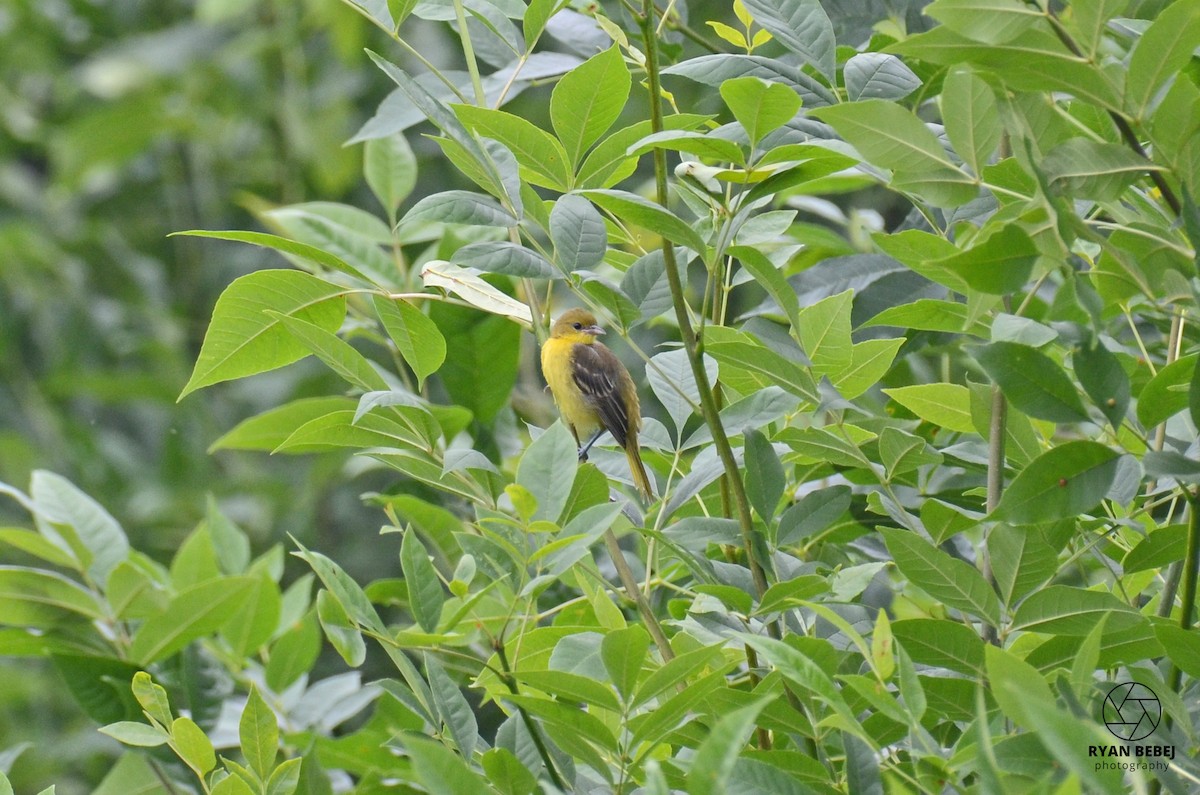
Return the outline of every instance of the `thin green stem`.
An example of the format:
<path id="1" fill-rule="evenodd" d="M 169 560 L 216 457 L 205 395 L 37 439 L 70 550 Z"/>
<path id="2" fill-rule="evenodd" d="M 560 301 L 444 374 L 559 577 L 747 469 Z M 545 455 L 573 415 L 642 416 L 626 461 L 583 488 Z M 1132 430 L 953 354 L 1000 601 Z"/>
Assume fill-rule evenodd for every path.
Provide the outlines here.
<path id="1" fill-rule="evenodd" d="M 629 598 L 634 602 L 664 661 L 670 661 L 675 655 L 669 641 L 649 604 L 645 598 L 625 558 L 615 535 L 611 529 L 604 532 L 604 539 L 607 549 Z"/>
<path id="2" fill-rule="evenodd" d="M 475 95 L 475 104 L 481 107 L 485 106 L 486 101 L 478 66 L 474 53 L 466 18 L 463 0 L 454 0 L 453 3 L 461 44 Z"/>

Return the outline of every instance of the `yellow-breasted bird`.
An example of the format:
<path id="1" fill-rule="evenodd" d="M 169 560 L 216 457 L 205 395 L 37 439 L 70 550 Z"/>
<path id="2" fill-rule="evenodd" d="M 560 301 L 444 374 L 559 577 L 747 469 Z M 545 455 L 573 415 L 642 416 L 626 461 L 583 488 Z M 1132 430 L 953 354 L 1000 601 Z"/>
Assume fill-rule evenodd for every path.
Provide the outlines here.
<path id="1" fill-rule="evenodd" d="M 635 485 L 646 503 L 653 499 L 653 490 L 639 453 L 638 435 L 641 425 L 639 401 L 633 380 L 622 363 L 597 337 L 605 333 L 592 314 L 582 309 L 572 309 L 563 313 L 554 324 L 541 352 L 542 370 L 561 415 L 580 445 L 580 460 L 586 460 L 588 451 L 603 432 L 607 430 L 625 451 Z M 584 443 L 581 434 L 589 437 Z"/>

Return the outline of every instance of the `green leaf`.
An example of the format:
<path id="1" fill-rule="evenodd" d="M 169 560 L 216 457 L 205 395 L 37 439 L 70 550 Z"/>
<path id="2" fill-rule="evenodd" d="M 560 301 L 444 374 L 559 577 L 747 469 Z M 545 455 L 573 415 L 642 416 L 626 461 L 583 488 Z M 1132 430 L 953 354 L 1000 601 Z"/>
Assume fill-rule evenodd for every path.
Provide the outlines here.
<path id="1" fill-rule="evenodd" d="M 370 283 L 371 278 L 338 256 L 316 246 L 267 233 L 244 231 L 225 231 L 189 230 L 174 233 L 170 236 L 178 235 L 218 239 L 246 243 L 278 251 L 290 259 L 296 258 L 322 266 L 329 269 L 347 274 Z"/>
<path id="2" fill-rule="evenodd" d="M 755 76 L 769 81 L 782 83 L 798 93 L 807 107 L 812 108 L 823 107 L 837 104 L 838 100 L 835 94 L 822 82 L 794 64 L 761 56 L 721 53 L 687 59 L 662 70 L 663 75 L 680 75 L 710 87 L 717 87 L 727 79 L 744 76 Z"/>
<path id="3" fill-rule="evenodd" d="M 841 371 L 852 364 L 853 357 L 850 315 L 854 296 L 852 290 L 846 290 L 835 295 L 829 296 L 799 311 L 798 333 L 802 347 L 812 362 L 814 373 L 821 375 Z"/>
<path id="4" fill-rule="evenodd" d="M 532 795 L 536 787 L 536 780 L 531 772 L 521 762 L 518 757 L 506 748 L 497 746 L 482 754 L 481 764 L 490 783 L 504 795 Z M 538 4 L 539 0 L 534 0 L 530 6 L 531 10 Z"/>
<path id="5" fill-rule="evenodd" d="M 925 14 L 938 20 L 955 32 L 986 44 L 1000 44 L 1011 40 L 1042 19 L 1044 15 L 1039 9 L 1024 4 L 1016 0 L 936 0 L 924 9 Z"/>
<path id="6" fill-rule="evenodd" d="M 951 70 L 945 80 L 940 100 L 946 133 L 958 154 L 976 175 L 981 175 L 990 158 L 999 146 L 1002 134 L 995 98 L 990 87 L 973 72 L 966 68 L 960 67 Z"/>
<path id="7" fill-rule="evenodd" d="M 1087 395 L 1108 419 L 1114 429 L 1119 429 L 1125 417 L 1130 402 L 1131 392 L 1129 379 L 1116 357 L 1100 341 L 1096 340 L 1075 350 L 1072 357 L 1072 367 Z"/>
<path id="8" fill-rule="evenodd" d="M 778 545 L 783 546 L 799 542 L 828 528 L 849 509 L 852 498 L 850 487 L 843 485 L 835 485 L 807 494 L 787 509 L 780 518 L 778 529 Z"/>
<path id="9" fill-rule="evenodd" d="M 393 300 L 376 295 L 373 299 L 374 308 L 385 330 L 401 355 L 417 377 L 419 389 L 424 387 L 425 379 L 441 367 L 446 357 L 446 341 L 438 327 L 430 318 L 410 302 L 400 299 Z"/>
<path id="10" fill-rule="evenodd" d="M 826 703 L 843 722 L 843 730 L 860 734 L 863 730 L 833 680 L 810 657 L 783 641 L 765 637 L 742 634 L 741 638 L 761 654 L 761 658 L 776 668 L 781 675 Z"/>
<path id="11" fill-rule="evenodd" d="M 846 63 L 843 72 L 848 98 L 852 101 L 872 99 L 898 100 L 907 96 L 921 86 L 922 82 L 910 68 L 894 55 L 875 52 L 860 52 L 851 57 Z"/>
<path id="12" fill-rule="evenodd" d="M 68 578 L 57 573 L 38 569 L 13 566 L 0 566 L 0 624 L 45 628 L 67 621 L 97 620 L 103 617 L 103 610 L 92 593 Z"/>
<path id="13" fill-rule="evenodd" d="M 750 334 L 723 327 L 710 326 L 705 327 L 705 352 L 719 363 L 722 382 L 744 393 L 752 392 L 765 386 L 773 384 L 815 405 L 821 401 L 815 382 L 807 370 L 795 362 L 768 348 Z"/>
<path id="14" fill-rule="evenodd" d="M 39 523 L 39 531 L 59 546 L 68 549 L 78 543 L 89 553 L 88 573 L 102 586 L 113 569 L 128 557 L 130 546 L 124 531 L 116 520 L 97 502 L 64 477 L 44 470 L 34 470 L 31 479 L 30 494 Z M 74 531 L 74 539 L 62 538 L 63 531 L 46 525 L 47 521 L 55 525 L 64 525 Z M 82 552 L 73 549 L 73 554 L 78 558 Z"/>
<path id="15" fill-rule="evenodd" d="M 1137 414 L 1139 422 L 1146 428 L 1152 428 L 1188 407 L 1191 381 L 1200 362 L 1200 354 L 1192 354 L 1180 358 L 1159 370 L 1157 374 L 1144 386 L 1138 395 Z"/>
<path id="16" fill-rule="evenodd" d="M 79 563 L 70 554 L 39 533 L 21 528 L 0 528 L 0 544 L 5 544 L 53 565 L 80 571 Z"/>
<path id="17" fill-rule="evenodd" d="M 428 792 L 451 792 L 457 795 L 494 795 L 477 774 L 469 768 L 463 758 L 443 744 L 405 734 L 403 742 L 412 764 L 413 773 Z"/>
<path id="18" fill-rule="evenodd" d="M 603 261 L 608 245 L 607 231 L 603 220 L 591 202 L 575 194 L 567 194 L 557 200 L 550 215 L 550 232 L 559 265 L 568 272 L 593 269 Z"/>
<path id="19" fill-rule="evenodd" d="M 579 192 L 622 222 L 643 228 L 680 245 L 686 246 L 702 256 L 705 252 L 705 243 L 693 227 L 665 208 L 633 193 L 616 190 L 588 190 Z"/>
<path id="20" fill-rule="evenodd" d="M 354 410 L 356 403 L 355 399 L 343 397 L 319 397 L 294 400 L 242 421 L 215 441 L 208 449 L 209 454 L 218 450 L 249 450 L 269 452 L 275 449 L 300 427 L 312 420 L 338 410 Z"/>
<path id="21" fill-rule="evenodd" d="M 630 175 L 636 169 L 638 157 L 629 155 L 629 149 L 652 133 L 651 122 L 647 119 L 616 131 L 598 144 L 584 161 L 579 170 L 576 184 L 581 187 L 611 187 Z M 675 130 L 692 129 L 702 124 L 711 117 L 694 114 L 671 114 L 663 119 L 664 133 Z"/>
<path id="22" fill-rule="evenodd" d="M 813 114 L 831 125 L 870 162 L 893 171 L 893 185 L 901 190 L 910 189 L 936 206 L 951 207 L 971 201 L 979 193 L 974 179 L 962 171 L 950 160 L 941 144 L 925 124 L 908 110 L 892 102 L 875 99 L 817 109 Z"/>
<path id="23" fill-rule="evenodd" d="M 989 645 L 985 647 L 987 678 L 992 694 L 1007 717 L 1024 728 L 1032 728 L 1027 709 L 1028 704 L 1036 702 L 1053 704 L 1056 700 L 1044 677 L 1030 664 L 1013 653 L 995 646 Z"/>
<path id="24" fill-rule="evenodd" d="M 719 648 L 715 646 L 707 646 L 680 654 L 649 675 L 641 684 L 630 706 L 635 708 L 643 704 L 677 686 L 682 682 L 689 682 L 701 671 L 710 666 L 717 668 L 722 662 Z"/>
<path id="25" fill-rule="evenodd" d="M 471 759 L 479 739 L 477 721 L 470 705 L 455 682 L 449 677 L 433 655 L 424 653 L 424 660 L 434 704 L 443 724 L 447 727 L 455 745 L 464 759 Z"/>
<path id="26" fill-rule="evenodd" d="M 776 302 L 785 313 L 794 328 L 798 329 L 800 308 L 795 291 L 785 278 L 781 269 L 757 248 L 750 246 L 732 246 L 726 251 L 729 255 L 736 258 L 742 266 L 754 279 Z"/>
<path id="27" fill-rule="evenodd" d="M 513 674 L 520 681 L 526 683 L 535 689 L 555 696 L 565 700 L 591 705 L 617 713 L 621 711 L 620 703 L 609 684 L 586 676 L 554 670 L 524 670 Z"/>
<path id="28" fill-rule="evenodd" d="M 980 677 L 984 669 L 984 643 L 974 630 L 962 624 L 946 620 L 918 618 L 892 622 L 892 634 L 915 662 L 960 673 L 970 677 Z"/>
<path id="29" fill-rule="evenodd" d="M 1194 426 L 1200 429 L 1200 360 L 1198 360 L 1195 374 L 1194 374 L 1189 387 L 1188 396 L 1188 402 L 1189 414 Z"/>
<path id="30" fill-rule="evenodd" d="M 297 339 L 327 366 L 351 385 L 365 391 L 386 390 L 388 386 L 387 381 L 374 369 L 369 360 L 348 343 L 336 335 L 312 323 L 284 314 L 269 310 L 265 313 L 279 322 L 293 338 Z"/>
<path id="31" fill-rule="evenodd" d="M 251 685 L 250 692 L 239 723 L 239 739 L 243 755 L 250 766 L 264 781 L 268 778 L 273 768 L 278 749 L 279 731 L 275 714 L 267 704 L 255 686 Z"/>
<path id="32" fill-rule="evenodd" d="M 883 428 L 879 438 L 879 447 L 881 459 L 884 464 L 886 477 L 891 480 L 898 474 L 909 472 L 922 466 L 942 463 L 942 455 L 928 445 L 924 439 L 892 427 Z"/>
<path id="33" fill-rule="evenodd" d="M 284 761 L 277 766 L 267 782 L 264 795 L 294 795 L 299 785 L 303 762 L 303 758 L 292 758 Z"/>
<path id="34" fill-rule="evenodd" d="M 172 599 L 165 611 L 148 619 L 133 636 L 129 652 L 130 658 L 143 665 L 165 659 L 183 648 L 192 641 L 216 632 L 236 616 L 236 608 L 250 591 L 259 587 L 260 578 L 255 576 L 220 578 L 199 583 L 185 589 Z"/>
<path id="35" fill-rule="evenodd" d="M 786 485 L 786 478 L 783 466 L 771 443 L 760 431 L 747 428 L 744 433 L 745 443 L 745 485 L 748 498 L 760 517 L 768 523 L 772 522 Z"/>
<path id="36" fill-rule="evenodd" d="M 1105 497 L 1116 475 L 1119 453 L 1104 445 L 1089 441 L 1071 441 L 1056 447 L 1041 455 L 1021 471 L 1005 491 L 992 518 L 1019 524 L 1033 524 L 1074 517 L 1092 510 Z"/>
<path id="37" fill-rule="evenodd" d="M 399 275 L 393 259 L 387 255 L 382 246 L 394 243 L 393 235 L 387 224 L 371 214 L 349 205 L 325 202 L 309 202 L 263 211 L 262 216 L 266 222 L 279 229 L 288 237 L 305 243 L 330 254 L 349 264 L 357 278 L 364 278 L 376 284 L 390 286 L 395 284 Z"/>
<path id="38" fill-rule="evenodd" d="M 1127 187 L 1149 171 L 1158 171 L 1163 169 L 1120 144 L 1093 141 L 1082 137 L 1073 137 L 1053 148 L 1045 156 L 1041 164 L 1053 187 L 1057 186 L 1074 198 L 1086 198 L 1101 201 L 1116 201 Z"/>
<path id="39" fill-rule="evenodd" d="M 418 171 L 416 159 L 403 134 L 398 132 L 387 136 L 366 141 L 364 149 L 364 177 L 394 226 L 397 210 L 403 201 L 414 189 Z"/>
<path id="40" fill-rule="evenodd" d="M 524 118 L 499 110 L 466 105 L 457 105 L 452 107 L 461 121 L 480 136 L 493 139 L 500 142 L 510 150 L 520 166 L 522 177 L 533 184 L 563 192 L 568 190 L 572 180 L 568 154 L 556 138 Z"/>
<path id="41" fill-rule="evenodd" d="M 636 624 L 622 629 L 609 632 L 605 635 L 601 645 L 601 657 L 610 678 L 626 703 L 631 702 L 634 697 L 637 683 L 650 643 L 650 638 L 646 631 Z"/>
<path id="42" fill-rule="evenodd" d="M 550 105 L 551 123 L 568 156 L 570 165 L 574 168 L 588 147 L 599 139 L 619 117 L 631 90 L 632 80 L 618 45 L 614 46 L 592 57 L 563 76 L 553 90 Z"/>
<path id="43" fill-rule="evenodd" d="M 922 419 L 948 430 L 964 433 L 974 433 L 975 429 L 971 419 L 969 390 L 961 385 L 946 383 L 934 383 L 884 389 L 883 393 Z"/>
<path id="44" fill-rule="evenodd" d="M 686 790 L 689 795 L 719 795 L 728 792 L 735 764 L 755 727 L 756 720 L 759 714 L 775 696 L 760 697 L 751 703 L 721 716 L 714 724 L 708 735 L 697 749 L 686 779 Z"/>
<path id="45" fill-rule="evenodd" d="M 1027 528 L 1016 528 L 1000 522 L 988 536 L 988 545 L 995 579 L 1005 604 L 1012 605 L 1053 578 L 1060 571 L 1057 553 L 1037 533 Z"/>
<path id="46" fill-rule="evenodd" d="M 1071 636 L 1085 636 L 1106 614 L 1108 629 L 1113 632 L 1128 629 L 1145 620 L 1137 611 L 1110 593 L 1059 585 L 1053 585 L 1037 591 L 1029 596 L 1019 607 L 1013 619 L 1013 629 Z"/>
<path id="47" fill-rule="evenodd" d="M 911 583 L 946 605 L 984 619 L 994 626 L 999 624 L 999 603 L 994 592 L 977 569 L 939 549 L 910 531 L 886 528 L 880 531 L 898 569 Z"/>
<path id="48" fill-rule="evenodd" d="M 1102 795 L 1121 795 L 1127 791 L 1123 772 L 1116 767 L 1100 766 L 1078 752 L 1081 746 L 1112 744 L 1112 736 L 1083 720 L 1056 707 L 1053 698 L 1043 699 L 1033 698 L 1025 708 L 1025 720 L 1042 745 L 1049 750 L 1060 766 L 1068 770 L 1082 782 L 1086 792 Z M 1006 681 L 1000 686 L 1010 692 L 1010 698 L 1029 699 L 1029 694 L 1024 686 L 1012 681 Z"/>
<path id="49" fill-rule="evenodd" d="M 317 595 L 317 614 L 320 625 L 329 642 L 348 665 L 353 668 L 361 666 L 366 658 L 366 646 L 360 630 L 351 620 L 342 604 L 328 590 L 320 590 Z"/>
<path id="50" fill-rule="evenodd" d="M 1161 527 L 1152 532 L 1128 552 L 1122 561 L 1122 567 L 1126 574 L 1163 567 L 1184 558 L 1186 551 L 1188 530 L 1187 525 L 1180 524 Z"/>
<path id="51" fill-rule="evenodd" d="M 485 272 L 527 278 L 550 279 L 559 279 L 563 276 L 551 263 L 535 251 L 519 244 L 506 241 L 492 241 L 470 244 L 458 250 L 452 257 L 451 262 L 462 267 L 474 268 Z"/>
<path id="52" fill-rule="evenodd" d="M 522 17 L 523 26 L 522 32 L 530 50 L 532 50 L 533 43 L 537 41 L 544 30 L 547 22 L 553 15 L 559 4 L 558 0 L 531 0 Z"/>
<path id="53" fill-rule="evenodd" d="M 359 585 L 336 563 L 322 554 L 308 550 L 298 543 L 300 551 L 297 555 L 308 562 L 327 589 L 335 596 L 355 622 L 380 635 L 386 631 L 383 623 Z"/>
<path id="54" fill-rule="evenodd" d="M 492 197 L 470 191 L 460 190 L 450 190 L 426 196 L 419 201 L 406 213 L 400 222 L 400 226 L 436 223 L 499 227 L 504 228 L 516 226 L 519 221 Z"/>
<path id="55" fill-rule="evenodd" d="M 169 725 L 172 721 L 172 715 L 167 694 L 164 688 L 153 681 L 149 674 L 140 670 L 132 679 L 131 689 L 135 698 L 146 713 L 164 726 Z"/>
<path id="56" fill-rule="evenodd" d="M 908 38 L 887 48 L 888 52 L 915 57 L 927 62 L 951 66 L 966 62 L 991 70 L 1009 87 L 1019 91 L 1054 91 L 1066 93 L 1106 109 L 1121 112 L 1121 107 L 1108 74 L 1074 54 L 1050 31 L 1040 26 L 1030 28 L 1008 42 L 982 47 L 975 41 L 956 33 L 947 26 L 937 26 L 932 30 Z"/>
<path id="57" fill-rule="evenodd" d="M 812 66 L 829 81 L 833 84 L 836 64 L 834 29 L 829 17 L 818 0 L 744 0 L 744 5 L 757 23 L 767 30 L 782 44 Z"/>
<path id="58" fill-rule="evenodd" d="M 279 637 L 271 647 L 269 659 L 265 671 L 266 683 L 274 692 L 281 692 L 294 682 L 303 674 L 309 672 L 319 656 L 321 648 L 321 635 L 317 620 L 309 614 Z"/>
<path id="59" fill-rule="evenodd" d="M 281 612 L 281 597 L 278 585 L 265 575 L 259 575 L 257 588 L 246 593 L 240 603 L 230 611 L 232 615 L 230 621 L 220 630 L 235 655 L 245 657 L 270 641 L 279 623 Z"/>
<path id="60" fill-rule="evenodd" d="M 904 338 L 887 338 L 883 339 L 871 339 L 853 344 L 851 362 L 844 368 L 827 376 L 845 400 L 851 400 L 864 393 L 880 381 L 891 368 L 897 354 L 906 341 Z"/>
<path id="61" fill-rule="evenodd" d="M 123 744 L 136 747 L 158 747 L 168 742 L 170 736 L 159 727 L 137 722 L 121 721 L 98 728 L 100 732 L 115 739 Z"/>
<path id="62" fill-rule="evenodd" d="M 558 521 L 567 503 L 579 464 L 578 451 L 575 440 L 564 424 L 559 422 L 552 425 L 527 448 L 518 466 L 516 482 L 526 488 L 537 499 L 537 509 L 533 518 L 551 521 Z"/>
<path id="63" fill-rule="evenodd" d="M 205 523 L 211 537 L 217 559 L 223 574 L 238 575 L 245 573 L 250 561 L 251 553 L 249 539 L 246 533 L 221 512 L 216 499 L 210 495 L 207 501 Z"/>
<path id="64" fill-rule="evenodd" d="M 418 623 L 425 632 L 432 633 L 437 631 L 445 598 L 442 588 L 426 548 L 416 532 L 410 528 L 404 535 L 400 552 L 401 565 L 405 581 L 408 587 L 409 605 Z"/>
<path id="65" fill-rule="evenodd" d="M 211 795 L 258 795 L 258 791 L 249 784 L 240 775 L 233 774 L 225 777 L 211 789 Z"/>
<path id="66" fill-rule="evenodd" d="M 929 263 L 933 267 L 945 269 L 957 275 L 971 288 L 987 294 L 999 295 L 1010 294 L 1022 288 L 1029 279 L 1039 252 L 1032 238 L 1019 226 L 1010 223 L 992 234 L 983 242 L 952 256 Z"/>
<path id="67" fill-rule="evenodd" d="M 801 105 L 800 97 L 785 85 L 769 82 L 756 77 L 742 77 L 723 81 L 719 90 L 722 99 L 745 130 L 752 146 L 756 146 L 765 135 L 777 129 L 796 115 Z"/>
<path id="68" fill-rule="evenodd" d="M 989 334 L 988 327 L 978 320 L 972 320 L 967 305 L 946 300 L 930 299 L 920 299 L 912 303 L 891 307 L 881 312 L 860 327 L 893 326 L 908 329 L 970 334 L 977 337 L 986 338 Z"/>
<path id="69" fill-rule="evenodd" d="M 1163 646 L 1171 660 L 1178 668 L 1193 679 L 1200 679 L 1200 634 L 1193 629 L 1185 629 L 1176 626 L 1164 624 L 1156 624 L 1154 628 L 1155 635 Z"/>
<path id="70" fill-rule="evenodd" d="M 632 156 L 638 156 L 659 148 L 672 151 L 685 152 L 703 157 L 745 166 L 745 153 L 739 144 L 731 140 L 713 137 L 701 131 L 685 130 L 665 130 L 645 136 L 629 147 L 628 154 Z"/>
<path id="71" fill-rule="evenodd" d="M 447 343 L 447 359 L 438 373 L 453 403 L 471 410 L 480 423 L 490 424 L 502 407 L 506 406 L 517 377 L 520 355 L 520 327 L 499 315 L 485 315 L 472 309 L 454 306 L 440 305 L 431 308 L 431 317 L 445 336 Z M 516 304 L 524 309 L 528 318 L 528 309 L 522 304 Z"/>
<path id="72" fill-rule="evenodd" d="M 172 747 L 183 761 L 202 778 L 216 766 L 215 752 L 212 743 L 204 732 L 190 717 L 178 717 L 172 722 L 171 731 Z"/>
<path id="73" fill-rule="evenodd" d="M 193 373 L 180 395 L 180 399 L 202 387 L 279 368 L 303 358 L 310 352 L 306 346 L 288 334 L 277 319 L 265 314 L 268 309 L 291 316 L 331 333 L 339 328 L 345 316 L 345 289 L 301 272 L 284 270 L 266 270 L 249 274 L 234 281 L 222 294 L 218 300 Z"/>
<path id="74" fill-rule="evenodd" d="M 699 390 L 686 352 L 681 349 L 657 354 L 652 357 L 646 369 L 646 378 L 654 394 L 666 410 L 677 432 L 682 435 L 685 424 L 694 412 L 693 407 L 700 405 Z M 707 378 L 710 384 L 715 381 L 718 370 L 715 360 L 706 356 L 703 361 Z"/>
<path id="75" fill-rule="evenodd" d="M 1088 415 L 1082 404 L 1076 387 L 1058 364 L 1035 348 L 1013 342 L 995 342 L 969 349 L 974 357 L 1016 408 L 1029 416 L 1053 422 L 1079 422 L 1088 420 Z"/>
<path id="76" fill-rule="evenodd" d="M 1189 62 L 1200 43 L 1200 9 L 1194 3 L 1171 3 L 1153 17 L 1153 22 L 1140 37 L 1130 56 L 1126 90 L 1125 103 L 1136 119 L 1142 120 L 1151 108 L 1162 84 L 1170 78 L 1179 74 Z"/>

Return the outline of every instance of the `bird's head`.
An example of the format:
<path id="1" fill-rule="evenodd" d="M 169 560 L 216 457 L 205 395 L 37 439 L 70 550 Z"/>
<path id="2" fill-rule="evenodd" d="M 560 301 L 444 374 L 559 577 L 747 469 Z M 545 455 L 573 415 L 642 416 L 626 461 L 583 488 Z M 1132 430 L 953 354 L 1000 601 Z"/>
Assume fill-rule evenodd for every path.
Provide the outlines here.
<path id="1" fill-rule="evenodd" d="M 578 343 L 590 344 L 594 342 L 598 336 L 605 334 L 605 330 L 598 325 L 595 317 L 588 311 L 581 309 L 572 309 L 563 313 L 554 324 L 551 331 L 551 337 L 558 339 L 571 339 Z"/>

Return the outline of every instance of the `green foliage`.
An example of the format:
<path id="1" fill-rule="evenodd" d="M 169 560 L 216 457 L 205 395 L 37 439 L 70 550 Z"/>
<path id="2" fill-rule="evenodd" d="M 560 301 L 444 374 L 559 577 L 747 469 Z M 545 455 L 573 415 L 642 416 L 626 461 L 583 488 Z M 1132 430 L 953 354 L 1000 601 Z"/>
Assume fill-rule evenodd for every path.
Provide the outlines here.
<path id="1" fill-rule="evenodd" d="M 1152 741 L 1185 750 L 1196 745 L 1195 599 L 1200 541 L 1194 156 L 1175 134 L 1200 115 L 1198 11 L 1181 1 L 1144 20 L 1142 4 L 941 1 L 876 24 L 869 38 L 842 3 L 744 1 L 708 28 L 741 52 L 715 51 L 679 9 L 598 7 L 588 14 L 538 1 L 514 4 L 347 3 L 400 44 L 372 60 L 397 87 L 355 139 L 368 142 L 363 175 L 383 214 L 332 201 L 291 204 L 262 213 L 277 233 L 209 233 L 278 251 L 296 267 L 241 276 L 221 294 L 183 395 L 312 357 L 339 379 L 320 396 L 285 399 L 218 438 L 217 449 L 349 455 L 381 486 L 367 497 L 387 517 L 383 536 L 355 542 L 392 561 L 392 576 L 363 584 L 332 556 L 295 543 L 312 576 L 286 588 L 280 547 L 252 558 L 249 539 L 215 504 L 165 568 L 131 548 L 118 521 L 64 478 L 38 472 L 27 494 L 5 485 L 34 525 L 0 532 L 0 542 L 37 562 L 0 570 L 6 654 L 53 657 L 80 703 L 141 761 L 113 769 L 131 783 L 146 771 L 211 792 L 326 792 L 337 769 L 363 794 L 395 785 L 458 792 L 734 792 L 1119 791 L 1127 783 L 1183 791 L 1175 772 L 1095 768 L 1087 746 L 1113 744 L 1101 707 L 1114 682 L 1139 682 L 1157 693 L 1166 716 Z M 524 362 L 522 338 L 570 303 L 590 307 L 644 380 L 642 450 L 660 497 L 647 507 L 631 499 L 624 452 L 602 438 L 585 463 Z M 421 55 L 405 16 L 451 23 L 467 70 L 413 74 L 395 63 L 401 49 Z M 437 190 L 426 191 L 403 130 L 424 120 L 441 152 Z M 313 680 L 319 629 L 347 666 L 364 669 Z M 212 740 L 233 731 L 240 747 L 218 756 Z M 237 728 L 218 725 L 223 705 L 241 707 Z M 519 114 L 498 107 L 527 87 Z M 720 96 L 695 101 L 694 82 Z"/>

